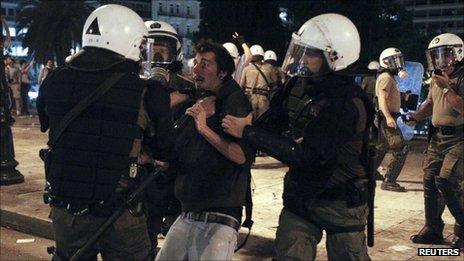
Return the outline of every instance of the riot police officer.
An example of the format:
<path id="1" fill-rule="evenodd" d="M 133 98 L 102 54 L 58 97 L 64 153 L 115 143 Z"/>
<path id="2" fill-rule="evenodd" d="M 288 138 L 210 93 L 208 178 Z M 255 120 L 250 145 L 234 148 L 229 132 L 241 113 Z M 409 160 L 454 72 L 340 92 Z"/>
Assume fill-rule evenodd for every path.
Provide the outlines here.
<path id="1" fill-rule="evenodd" d="M 243 69 L 240 85 L 248 96 L 253 107 L 253 115 L 256 119 L 269 108 L 269 99 L 271 91 L 277 83 L 277 75 L 272 65 L 263 62 L 264 56 L 264 49 L 259 45 L 254 45 L 250 47 L 252 58 L 250 64 Z"/>
<path id="2" fill-rule="evenodd" d="M 47 181 L 51 184 L 50 193 L 51 216 L 56 244 L 55 260 L 67 260 L 92 237 L 99 228 L 118 208 L 137 185 L 140 178 L 137 171 L 142 141 L 145 137 L 149 122 L 153 123 L 156 136 L 147 144 L 152 152 L 154 159 L 166 163 L 171 152 L 172 138 L 171 112 L 169 106 L 169 93 L 157 82 L 140 79 L 139 75 L 142 50 L 148 33 L 143 21 L 135 12 L 126 7 L 118 5 L 105 5 L 93 11 L 87 19 L 82 34 L 83 49 L 75 55 L 68 58 L 66 66 L 58 68 L 47 77 L 41 86 L 37 103 L 37 107 L 42 132 L 49 130 L 50 140 L 54 138 L 62 123 L 76 106 L 94 95 L 96 88 L 100 89 L 108 83 L 109 89 L 73 119 L 52 147 L 47 176 Z M 95 246 L 81 257 L 86 260 L 96 259 L 97 254 L 101 253 L 103 259 L 116 260 L 147 260 L 151 258 L 150 245 L 145 217 L 126 210 L 103 235 Z"/>
<path id="3" fill-rule="evenodd" d="M 173 111 L 173 117 L 174 121 L 182 116 L 187 108 L 194 103 L 187 103 L 189 96 L 187 94 L 195 89 L 193 81 L 181 75 L 183 62 L 182 41 L 175 28 L 168 23 L 161 21 L 146 21 L 145 24 L 148 30 L 148 37 L 153 40 L 152 49 L 148 52 L 148 59 L 149 63 L 147 76 L 158 80 L 164 84 L 170 91 L 171 103 L 171 107 Z"/>
<path id="4" fill-rule="evenodd" d="M 464 130 L 464 67 L 463 40 L 455 34 L 445 33 L 434 37 L 428 47 L 426 53 L 429 71 L 433 71 L 429 92 L 426 101 L 417 112 L 409 114 L 414 123 L 431 115 L 433 128 L 429 130 L 432 134 L 423 167 L 424 173 L 424 183 L 425 224 L 418 234 L 412 236 L 411 240 L 415 243 L 428 244 L 438 244 L 443 243 L 443 232 L 444 224 L 441 216 L 444 210 L 445 203 L 456 221 L 454 229 L 455 238 L 452 243 L 452 247 L 464 249 Z"/>
<path id="5" fill-rule="evenodd" d="M 170 93 L 173 123 L 184 114 L 187 108 L 194 104 L 195 100 L 187 94 L 195 90 L 194 83 L 189 79 L 181 75 L 183 55 L 181 39 L 174 27 L 168 23 L 163 21 L 145 21 L 148 32 L 148 37 L 153 42 L 147 52 L 146 60 L 145 75 L 148 78 L 153 78 L 159 80 Z M 174 179 L 167 178 L 163 179 L 158 179 L 155 183 L 156 189 L 147 191 L 147 200 L 145 205 L 147 212 L 148 228 L 154 251 L 156 249 L 157 243 L 157 237 L 159 233 L 166 234 L 171 225 L 180 213 L 180 204 L 174 196 Z"/>
<path id="6" fill-rule="evenodd" d="M 376 169 L 382 162 L 387 152 L 392 152 L 392 159 L 388 165 L 384 180 L 381 185 L 381 189 L 398 192 L 402 192 L 406 191 L 404 187 L 400 186 L 396 181 L 405 163 L 408 151 L 408 147 L 402 134 L 396 123 L 397 118 L 401 115 L 400 112 L 401 99 L 399 87 L 393 75 L 398 75 L 402 78 L 406 78 L 407 74 L 404 69 L 405 67 L 403 55 L 399 49 L 395 48 L 387 48 L 381 54 L 379 58 L 380 66 L 379 75 L 376 81 L 375 89 L 377 105 L 377 123 L 379 131 L 379 138 L 377 148 L 378 154 L 377 162 L 375 166 Z"/>
<path id="7" fill-rule="evenodd" d="M 242 137 L 249 144 L 288 165 L 289 170 L 284 179 L 284 207 L 280 215 L 276 238 L 277 259 L 315 260 L 316 248 L 322 237 L 322 230 L 326 231 L 328 256 L 330 260 L 369 260 L 364 232 L 368 213 L 366 198 L 367 185 L 365 168 L 368 127 L 373 115 L 373 108 L 360 87 L 355 85 L 353 77 L 342 76 L 342 71 L 359 59 L 360 41 L 357 29 L 349 19 L 339 14 L 323 14 L 308 20 L 292 37 L 282 69 L 289 74 L 296 76 L 286 82 L 285 89 L 290 93 L 280 108 L 274 109 L 280 105 L 273 104 L 268 113 L 280 111 L 285 113 L 275 122 L 289 122 L 290 132 L 287 136 L 271 132 L 275 127 L 270 128 L 257 126 L 261 119 L 251 125 L 251 117 L 239 118 L 227 115 L 222 125 L 227 133 L 237 137 Z"/>

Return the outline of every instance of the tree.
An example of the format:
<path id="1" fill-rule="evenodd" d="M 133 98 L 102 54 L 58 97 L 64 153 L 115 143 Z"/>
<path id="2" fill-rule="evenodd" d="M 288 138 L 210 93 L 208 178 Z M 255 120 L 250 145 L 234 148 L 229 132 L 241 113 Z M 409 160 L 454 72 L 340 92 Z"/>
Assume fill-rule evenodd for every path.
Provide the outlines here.
<path id="1" fill-rule="evenodd" d="M 21 32 L 17 36 L 22 38 L 22 43 L 23 47 L 28 48 L 28 55 L 33 55 L 37 62 L 45 63 L 47 59 L 51 59 L 56 58 L 57 65 L 63 65 L 66 57 L 70 54 L 70 50 L 81 44 L 82 29 L 86 19 L 93 9 L 82 0 L 67 1 L 63 0 L 28 0 L 19 5 L 17 32 Z M 21 33 L 23 29 L 27 29 L 27 33 Z"/>

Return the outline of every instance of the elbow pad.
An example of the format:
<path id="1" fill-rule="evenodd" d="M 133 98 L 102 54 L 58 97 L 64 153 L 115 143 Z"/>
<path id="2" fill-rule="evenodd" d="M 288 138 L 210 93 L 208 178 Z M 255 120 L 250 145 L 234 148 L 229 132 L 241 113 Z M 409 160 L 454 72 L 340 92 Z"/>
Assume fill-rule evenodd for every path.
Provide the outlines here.
<path id="1" fill-rule="evenodd" d="M 303 149 L 301 145 L 296 143 L 292 139 L 278 134 L 274 134 L 259 128 L 255 126 L 250 125 L 246 126 L 243 132 L 243 140 L 255 148 L 277 159 L 285 164 L 290 167 L 299 167 L 305 164 Z"/>

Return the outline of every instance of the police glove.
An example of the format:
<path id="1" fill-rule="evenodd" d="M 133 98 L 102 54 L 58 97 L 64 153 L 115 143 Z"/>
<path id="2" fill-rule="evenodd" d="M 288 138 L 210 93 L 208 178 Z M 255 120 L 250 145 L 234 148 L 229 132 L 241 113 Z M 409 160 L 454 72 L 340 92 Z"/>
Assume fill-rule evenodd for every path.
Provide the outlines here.
<path id="1" fill-rule="evenodd" d="M 159 67 L 155 67 L 151 69 L 150 78 L 159 82 L 163 85 L 161 86 L 167 87 L 169 80 L 169 73 L 166 69 Z"/>
<path id="2" fill-rule="evenodd" d="M 241 45 L 245 44 L 245 41 L 244 36 L 240 35 L 236 32 L 235 33 L 233 36 L 233 38 L 237 40 L 237 42 Z"/>

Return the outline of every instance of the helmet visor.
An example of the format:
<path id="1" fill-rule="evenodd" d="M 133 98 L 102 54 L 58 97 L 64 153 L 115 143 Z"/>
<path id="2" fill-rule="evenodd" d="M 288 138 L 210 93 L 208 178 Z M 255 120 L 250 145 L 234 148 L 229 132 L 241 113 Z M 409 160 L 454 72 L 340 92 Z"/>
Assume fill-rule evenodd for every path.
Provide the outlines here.
<path id="1" fill-rule="evenodd" d="M 143 77 L 148 77 L 150 74 L 153 55 L 152 53 L 154 41 L 150 38 L 145 38 L 147 39 L 144 39 L 140 47 L 141 65 L 141 70 L 140 75 Z"/>
<path id="2" fill-rule="evenodd" d="M 324 51 L 312 46 L 301 42 L 296 34 L 293 34 L 292 38 L 282 65 L 282 70 L 287 74 L 291 76 L 295 76 L 308 77 L 317 75 L 321 75 L 329 72 L 330 70 L 329 66 L 327 66 L 328 57 L 328 53 Z"/>
<path id="3" fill-rule="evenodd" d="M 457 61 L 457 56 L 455 48 L 451 46 L 439 46 L 425 51 L 428 65 L 428 70 L 431 71 L 438 69 L 442 69 L 451 65 Z"/>
<path id="4" fill-rule="evenodd" d="M 405 68 L 404 58 L 402 54 L 397 54 L 395 55 L 389 56 L 384 58 L 383 61 L 388 67 L 390 69 L 396 69 L 400 70 Z"/>
<path id="5" fill-rule="evenodd" d="M 177 54 L 177 42 L 174 38 L 162 36 L 156 36 L 153 43 L 151 52 L 152 58 L 152 62 L 154 67 L 164 67 L 171 64 L 172 62 L 176 60 Z"/>

